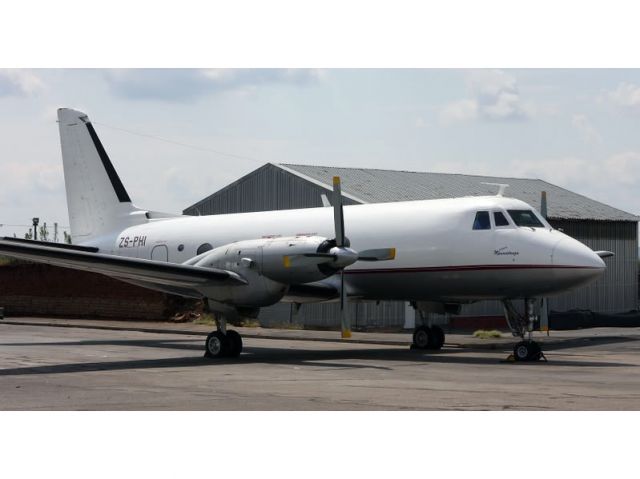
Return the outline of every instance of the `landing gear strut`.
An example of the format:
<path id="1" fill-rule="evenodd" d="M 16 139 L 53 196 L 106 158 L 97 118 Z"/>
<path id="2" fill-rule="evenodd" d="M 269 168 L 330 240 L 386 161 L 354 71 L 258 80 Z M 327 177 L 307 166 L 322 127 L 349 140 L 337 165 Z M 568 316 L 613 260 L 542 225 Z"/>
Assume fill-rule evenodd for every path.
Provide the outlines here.
<path id="1" fill-rule="evenodd" d="M 241 354 L 243 346 L 241 335 L 236 330 L 227 330 L 226 325 L 226 319 L 224 314 L 231 314 L 227 311 L 224 313 L 216 312 L 216 319 L 215 319 L 217 330 L 210 333 L 207 337 L 205 343 L 205 350 L 204 357 L 208 358 L 237 357 Z M 211 300 L 208 305 L 211 306 Z"/>
<path id="2" fill-rule="evenodd" d="M 440 350 L 444 344 L 445 338 L 445 334 L 441 327 L 436 325 L 428 326 L 423 313 L 419 308 L 418 311 L 422 324 L 415 328 L 413 335 L 413 342 L 410 349 L 435 350 Z"/>
<path id="3" fill-rule="evenodd" d="M 535 299 L 527 298 L 525 301 L 525 314 L 520 314 L 513 305 L 511 300 L 503 300 L 504 311 L 506 319 L 513 336 L 519 336 L 522 340 L 515 345 L 513 352 L 513 358 L 517 361 L 531 361 L 546 360 L 539 343 L 532 340 L 532 333 L 536 318 L 534 306 L 535 306 Z"/>

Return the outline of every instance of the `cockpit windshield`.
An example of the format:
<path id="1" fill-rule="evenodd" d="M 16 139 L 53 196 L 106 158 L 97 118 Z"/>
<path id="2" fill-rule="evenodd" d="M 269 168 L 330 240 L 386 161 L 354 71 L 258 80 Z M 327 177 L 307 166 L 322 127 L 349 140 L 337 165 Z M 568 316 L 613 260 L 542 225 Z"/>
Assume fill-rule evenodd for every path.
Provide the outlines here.
<path id="1" fill-rule="evenodd" d="M 473 225 L 473 230 L 490 230 L 491 228 L 490 216 L 488 211 L 478 211 L 476 214 Z"/>
<path id="2" fill-rule="evenodd" d="M 538 218 L 533 211 L 529 210 L 508 210 L 509 215 L 517 226 L 522 227 L 544 228 L 545 227 L 541 221 Z"/>

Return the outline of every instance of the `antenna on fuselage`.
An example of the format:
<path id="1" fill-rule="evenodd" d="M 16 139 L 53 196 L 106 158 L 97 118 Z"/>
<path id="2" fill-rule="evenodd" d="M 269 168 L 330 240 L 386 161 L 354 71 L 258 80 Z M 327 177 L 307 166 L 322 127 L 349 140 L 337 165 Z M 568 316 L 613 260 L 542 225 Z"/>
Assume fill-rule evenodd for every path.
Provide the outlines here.
<path id="1" fill-rule="evenodd" d="M 494 183 L 486 182 L 481 182 L 481 184 L 493 186 L 498 186 L 499 188 L 497 193 L 496 196 L 500 197 L 504 196 L 504 191 L 505 193 L 506 188 L 510 186 L 509 184 Z"/>

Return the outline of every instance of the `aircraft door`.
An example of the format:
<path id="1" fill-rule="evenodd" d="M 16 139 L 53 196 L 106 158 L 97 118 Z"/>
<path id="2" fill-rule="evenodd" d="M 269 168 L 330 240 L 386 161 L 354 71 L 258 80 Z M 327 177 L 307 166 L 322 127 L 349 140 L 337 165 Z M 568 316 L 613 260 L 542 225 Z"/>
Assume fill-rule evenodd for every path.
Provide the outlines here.
<path id="1" fill-rule="evenodd" d="M 165 245 L 158 245 L 154 246 L 151 252 L 151 260 L 166 262 L 168 262 L 168 247 Z"/>

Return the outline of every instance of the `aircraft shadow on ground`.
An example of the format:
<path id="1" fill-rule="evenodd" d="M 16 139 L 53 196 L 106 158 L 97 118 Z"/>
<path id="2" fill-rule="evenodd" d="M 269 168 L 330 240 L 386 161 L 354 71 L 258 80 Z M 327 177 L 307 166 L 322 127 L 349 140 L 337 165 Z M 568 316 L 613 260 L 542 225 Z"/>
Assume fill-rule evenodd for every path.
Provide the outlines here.
<path id="1" fill-rule="evenodd" d="M 159 339 L 149 340 L 123 340 L 109 339 L 107 340 L 92 340 L 60 341 L 0 343 L 1 347 L 37 347 L 62 346 L 66 347 L 85 346 L 114 346 L 137 347 L 145 347 L 165 349 L 203 350 L 204 340 L 197 343 L 192 339 L 169 339 L 163 340 Z"/>
<path id="2" fill-rule="evenodd" d="M 472 355 L 478 352 L 459 348 L 446 348 L 438 352 L 426 352 L 397 347 L 393 348 L 317 350 L 292 349 L 256 347 L 245 347 L 243 354 L 238 358 L 208 359 L 201 356 L 202 345 L 191 340 L 112 340 L 41 343 L 14 343 L 10 346 L 59 346 L 88 345 L 136 346 L 195 351 L 193 355 L 182 357 L 52 364 L 0 369 L 0 376 L 8 376 L 73 373 L 80 372 L 201 367 L 222 367 L 230 365 L 255 364 L 284 364 L 305 367 L 347 369 L 369 369 L 394 370 L 394 366 L 384 363 L 402 361 L 424 363 L 425 366 L 436 363 L 470 365 L 504 366 L 504 352 L 499 350 L 490 351 L 484 350 L 484 356 Z M 535 367 L 556 367 L 560 366 L 583 367 L 636 367 L 632 364 L 578 360 L 554 359 L 551 355 L 549 362 L 523 363 L 514 363 L 513 365 Z M 352 360 L 376 361 L 376 364 L 362 364 L 343 362 Z"/>
<path id="3" fill-rule="evenodd" d="M 0 346 L 7 347 L 54 346 L 114 346 L 145 347 L 167 349 L 202 350 L 204 341 L 199 339 L 155 339 L 151 340 L 131 339 L 106 339 L 101 340 L 54 341 L 34 342 L 24 342 L 0 343 Z M 600 337 L 572 338 L 542 344 L 544 351 L 552 351 L 573 348 L 591 347 L 619 343 L 638 341 L 637 337 L 607 336 Z M 506 344 L 500 347 L 489 349 L 482 347 L 446 348 L 447 353 L 478 351 L 510 351 L 511 345 Z M 297 341 L 293 337 L 286 340 Z M 250 338 L 254 339 L 268 339 L 266 338 Z M 279 341 L 277 338 L 272 341 Z M 309 341 L 314 343 L 319 341 Z M 516 340 L 514 337 L 514 345 Z M 285 350 L 290 352 L 293 350 Z"/>
<path id="4" fill-rule="evenodd" d="M 590 347 L 611 344 L 629 342 L 638 341 L 638 337 L 606 336 L 600 336 L 596 337 L 573 338 L 551 343 L 544 344 L 543 349 L 547 351 L 559 350 L 573 348 Z"/>

